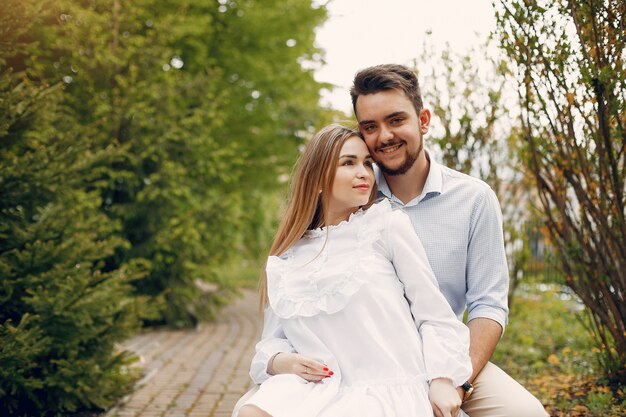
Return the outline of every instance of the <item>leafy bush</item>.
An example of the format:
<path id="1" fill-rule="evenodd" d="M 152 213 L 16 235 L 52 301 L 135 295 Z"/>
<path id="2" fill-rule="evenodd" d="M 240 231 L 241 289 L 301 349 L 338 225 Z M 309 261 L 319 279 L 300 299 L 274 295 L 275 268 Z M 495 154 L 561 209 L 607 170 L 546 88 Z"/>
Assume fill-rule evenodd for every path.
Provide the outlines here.
<path id="1" fill-rule="evenodd" d="M 602 352 L 595 345 L 595 341 L 585 324 L 588 316 L 582 305 L 568 288 L 562 285 L 536 282 L 530 285 L 522 284 L 517 293 L 507 329 L 494 354 L 492 360 L 541 400 L 552 417 L 578 417 L 621 416 L 626 410 L 625 392 L 626 387 L 609 383 L 602 375 L 602 368 L 599 364 L 603 357 Z"/>
<path id="2" fill-rule="evenodd" d="M 626 38 L 623 23 L 626 19 L 626 8 L 623 1 L 589 1 L 501 0 L 496 3 L 497 32 L 503 49 L 513 63 L 520 101 L 522 132 L 521 161 L 534 179 L 536 199 L 540 204 L 552 246 L 557 254 L 565 283 L 581 298 L 590 313 L 590 328 L 603 355 L 602 366 L 607 377 L 626 384 L 626 291 L 626 195 L 624 185 L 626 181 L 626 138 L 623 121 L 626 104 L 626 73 L 622 56 L 626 46 Z"/>
<path id="3" fill-rule="evenodd" d="M 130 357 L 115 349 L 115 344 L 129 336 L 138 325 L 129 280 L 138 278 L 128 264 L 125 268 L 112 268 L 109 261 L 115 252 L 128 244 L 118 237 L 119 225 L 100 212 L 101 200 L 98 193 L 85 190 L 92 174 L 111 157 L 110 152 L 94 151 L 88 137 L 68 126 L 60 100 L 60 89 L 35 82 L 23 71 L 14 71 L 7 67 L 7 61 L 14 58 L 24 32 L 28 29 L 27 9 L 35 7 L 26 2 L 14 0 L 3 6 L 4 19 L 1 26 L 7 41 L 0 50 L 0 292 L 0 409 L 3 415 L 28 416 L 66 415 L 77 410 L 106 408 L 129 389 L 134 378 L 125 370 Z"/>

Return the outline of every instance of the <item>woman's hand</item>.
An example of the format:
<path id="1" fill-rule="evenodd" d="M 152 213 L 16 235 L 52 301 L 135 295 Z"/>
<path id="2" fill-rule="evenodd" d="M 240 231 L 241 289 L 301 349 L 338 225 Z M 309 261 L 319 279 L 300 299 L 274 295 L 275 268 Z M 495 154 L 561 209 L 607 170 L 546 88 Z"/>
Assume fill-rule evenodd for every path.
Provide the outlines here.
<path id="1" fill-rule="evenodd" d="M 327 365 L 321 363 L 302 355 L 295 353 L 287 353 L 281 352 L 274 356 L 272 360 L 268 363 L 268 373 L 273 375 L 278 374 L 295 374 L 310 382 L 318 382 L 333 375 L 333 371 L 329 369 Z"/>
<path id="2" fill-rule="evenodd" d="M 436 417 L 455 417 L 458 415 L 462 402 L 457 391 L 453 386 L 451 380 L 446 378 L 438 378 L 432 380 L 430 384 L 429 397 L 434 413 Z"/>

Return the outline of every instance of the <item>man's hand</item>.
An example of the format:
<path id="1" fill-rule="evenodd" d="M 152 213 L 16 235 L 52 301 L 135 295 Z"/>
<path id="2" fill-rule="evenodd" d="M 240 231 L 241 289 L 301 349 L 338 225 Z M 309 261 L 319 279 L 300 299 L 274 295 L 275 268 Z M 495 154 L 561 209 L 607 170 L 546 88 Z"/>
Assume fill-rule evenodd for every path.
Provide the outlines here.
<path id="1" fill-rule="evenodd" d="M 434 413 L 436 417 L 455 417 L 458 415 L 462 402 L 457 391 L 450 380 L 446 378 L 438 378 L 432 380 L 430 384 L 429 397 Z"/>
<path id="2" fill-rule="evenodd" d="M 278 353 L 268 365 L 268 373 L 273 375 L 278 374 L 295 374 L 310 382 L 318 382 L 331 376 L 335 373 L 326 365 L 305 356 L 295 353 Z"/>

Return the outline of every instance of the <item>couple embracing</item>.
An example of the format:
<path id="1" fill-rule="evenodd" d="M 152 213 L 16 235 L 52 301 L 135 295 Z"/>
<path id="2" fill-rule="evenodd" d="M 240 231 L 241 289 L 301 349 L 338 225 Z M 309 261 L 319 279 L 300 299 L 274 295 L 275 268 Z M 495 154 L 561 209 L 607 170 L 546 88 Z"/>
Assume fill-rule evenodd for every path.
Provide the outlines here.
<path id="1" fill-rule="evenodd" d="M 287 209 L 275 237 L 261 282 L 261 301 L 264 306 L 264 329 L 249 371 L 254 383 L 261 385 L 248 393 L 236 404 L 233 417 L 333 417 L 352 416 L 392 417 L 519 416 L 530 417 L 547 415 L 537 399 L 489 360 L 507 324 L 508 271 L 504 248 L 501 213 L 496 196 L 486 183 L 435 163 L 424 148 L 423 136 L 428 132 L 431 115 L 423 106 L 418 81 L 412 70 L 400 65 L 379 65 L 358 72 L 350 92 L 359 130 L 331 124 L 312 137 L 295 168 Z M 467 326 L 460 321 L 467 308 Z"/>

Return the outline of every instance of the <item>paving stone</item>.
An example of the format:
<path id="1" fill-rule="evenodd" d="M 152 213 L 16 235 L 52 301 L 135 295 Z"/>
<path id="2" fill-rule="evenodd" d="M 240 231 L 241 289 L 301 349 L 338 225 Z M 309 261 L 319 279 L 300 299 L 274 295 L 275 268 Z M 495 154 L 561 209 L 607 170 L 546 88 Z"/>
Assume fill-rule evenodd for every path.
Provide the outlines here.
<path id="1" fill-rule="evenodd" d="M 241 299 L 225 308 L 215 322 L 201 324 L 197 329 L 180 331 L 168 330 L 157 330 L 140 334 L 127 341 L 122 347 L 135 353 L 140 359 L 138 365 L 144 370 L 144 376 L 137 385 L 134 393 L 126 397 L 123 403 L 106 413 L 106 417 L 230 417 L 234 404 L 252 385 L 248 375 L 248 367 L 254 352 L 254 347 L 260 336 L 262 321 L 259 316 L 256 292 L 245 290 Z"/>

